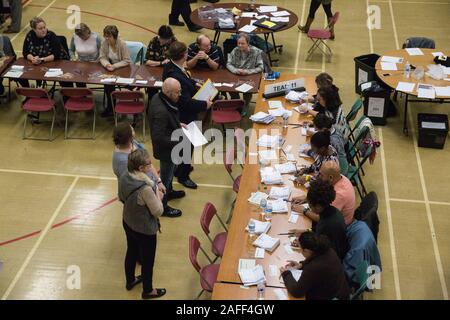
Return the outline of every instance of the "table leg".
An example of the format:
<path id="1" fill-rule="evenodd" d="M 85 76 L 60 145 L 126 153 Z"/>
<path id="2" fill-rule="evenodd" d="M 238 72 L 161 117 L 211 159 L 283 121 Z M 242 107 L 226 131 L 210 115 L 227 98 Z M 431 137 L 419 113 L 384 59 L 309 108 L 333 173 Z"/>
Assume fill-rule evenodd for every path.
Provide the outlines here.
<path id="1" fill-rule="evenodd" d="M 279 54 L 281 54 L 282 48 L 284 46 L 280 45 L 277 46 L 275 40 L 274 34 L 272 31 L 271 35 L 274 47 L 274 51 Z"/>
<path id="2" fill-rule="evenodd" d="M 215 33 L 214 37 L 213 42 L 214 43 L 218 46 L 219 45 L 220 31 L 221 30 L 216 30 Z"/>
<path id="3" fill-rule="evenodd" d="M 407 117 L 408 101 L 409 95 L 405 93 L 406 97 L 405 98 L 404 115 L 403 130 L 404 135 L 407 136 L 408 136 L 408 132 Z"/>

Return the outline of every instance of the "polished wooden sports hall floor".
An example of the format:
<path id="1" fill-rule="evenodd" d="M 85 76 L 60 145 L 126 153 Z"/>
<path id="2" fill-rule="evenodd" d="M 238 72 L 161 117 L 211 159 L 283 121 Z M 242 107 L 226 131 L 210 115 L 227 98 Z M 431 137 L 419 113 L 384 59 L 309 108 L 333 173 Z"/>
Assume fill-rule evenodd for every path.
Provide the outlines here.
<path id="1" fill-rule="evenodd" d="M 0 273 L 0 297 L 4 299 L 140 299 L 140 288 L 129 292 L 124 289 L 123 261 L 125 250 L 125 240 L 121 222 L 121 204 L 115 201 L 117 186 L 111 167 L 113 122 L 102 119 L 98 121 L 96 140 L 63 140 L 63 127 L 56 128 L 57 138 L 52 142 L 21 140 L 23 117 L 18 98 L 0 105 L 0 257 L 4 265 Z M 367 166 L 365 181 L 368 189 L 378 193 L 380 206 L 379 213 L 381 222 L 379 240 L 383 266 L 381 289 L 365 295 L 365 299 L 448 299 L 450 287 L 450 185 L 448 177 L 450 170 L 450 142 L 441 150 L 417 148 L 416 113 L 421 112 L 449 113 L 448 105 L 412 105 L 409 116 L 410 136 L 406 138 L 401 131 L 402 117 L 389 118 L 388 125 L 376 129 L 382 145 L 374 164 Z M 345 107 L 349 108 L 357 96 L 354 91 L 354 57 L 371 52 L 381 53 L 398 48 L 408 36 L 425 36 L 433 38 L 439 50 L 450 50 L 450 35 L 447 28 L 450 15 L 450 0 L 378 0 L 355 0 L 351 1 L 334 1 L 333 9 L 342 13 L 336 28 L 336 41 L 329 43 L 335 54 L 330 64 L 319 53 L 309 62 L 305 62 L 305 54 L 312 43 L 295 28 L 277 35 L 278 42 L 284 45 L 278 70 L 282 72 L 314 75 L 322 71 L 330 73 L 341 90 Z M 206 200 L 213 202 L 222 215 L 226 216 L 234 196 L 229 178 L 222 165 L 196 165 L 192 177 L 199 185 L 198 191 L 186 190 L 188 196 L 180 201 L 174 201 L 172 205 L 183 209 L 183 217 L 176 219 L 162 219 L 163 233 L 159 236 L 154 280 L 155 286 L 168 288 L 166 299 L 193 299 L 200 290 L 199 277 L 188 260 L 188 235 L 195 234 L 209 248 L 208 242 L 199 225 L 199 217 Z M 51 31 L 70 37 L 71 32 L 66 26 L 68 6 L 75 4 L 82 9 L 81 19 L 100 34 L 106 24 L 117 24 L 123 39 L 148 42 L 160 25 L 166 23 L 171 0 L 106 1 L 32 0 L 23 9 L 23 29 L 11 39 L 19 56 L 24 37 L 28 30 L 27 21 L 37 14 L 45 19 Z M 271 3 L 296 11 L 301 21 L 306 21 L 309 0 L 284 0 Z M 370 31 L 366 26 L 368 6 L 378 6 L 381 11 L 381 28 Z M 69 290 L 66 284 L 75 265 L 81 272 L 81 289 Z M 176 35 L 180 40 L 191 43 L 196 35 L 181 27 L 174 27 Z M 319 8 L 313 27 L 323 27 L 325 14 Z M 88 124 L 75 129 L 78 134 L 89 134 Z M 37 133 L 46 134 L 47 126 L 36 127 Z M 64 222 L 52 230 L 48 226 Z M 215 223 L 213 233 L 221 229 Z M 147 148 L 152 149 L 147 136 Z M 18 241 L 4 244 L 13 238 Z M 192 7 L 204 4 L 200 1 Z M 210 299 L 206 293 L 202 298 Z"/>

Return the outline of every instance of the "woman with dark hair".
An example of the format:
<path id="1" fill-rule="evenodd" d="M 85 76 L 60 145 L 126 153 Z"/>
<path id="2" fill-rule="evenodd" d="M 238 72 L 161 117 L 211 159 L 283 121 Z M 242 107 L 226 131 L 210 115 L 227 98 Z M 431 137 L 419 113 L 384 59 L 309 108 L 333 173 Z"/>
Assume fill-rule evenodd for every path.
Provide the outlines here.
<path id="1" fill-rule="evenodd" d="M 170 26 L 162 25 L 158 31 L 158 35 L 153 38 L 149 43 L 146 53 L 145 60 L 146 65 L 154 67 L 155 66 L 162 66 L 170 61 L 167 56 L 167 52 L 170 46 L 173 42 L 177 41 L 172 30 Z"/>
<path id="2" fill-rule="evenodd" d="M 166 289 L 157 289 L 153 287 L 153 269 L 156 251 L 157 241 L 157 232 L 160 231 L 160 225 L 159 218 L 163 212 L 163 205 L 161 200 L 163 197 L 163 193 L 159 191 L 156 185 L 147 175 L 150 171 L 152 166 L 150 156 L 145 149 L 139 149 L 130 153 L 128 157 L 128 170 L 120 177 L 119 184 L 119 200 L 124 203 L 123 214 L 123 226 L 126 234 L 127 242 L 127 250 L 125 260 L 126 290 L 130 290 L 142 281 L 143 285 L 142 298 L 145 299 L 157 298 L 162 296 L 166 293 Z M 141 276 L 136 277 L 135 274 L 136 263 L 140 257 L 142 260 Z"/>
<path id="3" fill-rule="evenodd" d="M 350 289 L 347 282 L 342 264 L 335 252 L 330 247 L 328 239 L 325 236 L 310 231 L 301 233 L 298 239 L 299 247 L 302 254 L 306 259 L 301 262 L 288 261 L 288 264 L 280 269 L 281 275 L 288 291 L 291 295 L 297 298 L 303 297 L 307 300 L 328 300 L 336 298 L 345 300 L 350 298 Z M 302 270 L 299 280 L 295 279 L 291 270 Z"/>
<path id="4" fill-rule="evenodd" d="M 318 222 L 313 224 L 312 230 L 318 234 L 327 236 L 332 248 L 334 249 L 338 257 L 342 260 L 345 256 L 348 250 L 348 243 L 346 233 L 346 225 L 342 213 L 336 208 L 332 204 L 336 197 L 336 193 L 333 186 L 329 183 L 321 179 L 316 180 L 311 182 L 306 198 L 309 208 L 310 209 L 305 210 L 305 216 L 314 215 L 318 215 Z M 297 237 L 307 230 L 298 230 L 294 229 L 289 231 L 295 233 Z"/>
<path id="5" fill-rule="evenodd" d="M 311 25 L 314 20 L 316 11 L 317 11 L 320 6 L 321 5 L 322 5 L 327 17 L 328 21 L 329 24 L 331 22 L 330 21 L 333 16 L 331 9 L 332 0 L 311 0 L 308 18 L 306 23 L 305 26 L 298 26 L 299 30 L 304 33 L 308 33 Z M 334 30 L 334 28 L 331 28 L 331 35 L 330 39 L 333 40 L 335 39 Z"/>
<path id="6" fill-rule="evenodd" d="M 119 31 L 117 27 L 113 25 L 109 25 L 104 28 L 103 35 L 104 39 L 101 45 L 99 61 L 106 70 L 111 72 L 117 69 L 130 65 L 131 61 L 128 49 L 125 41 L 121 40 L 119 37 Z M 115 85 L 105 85 L 104 88 L 107 100 L 107 106 L 101 115 L 103 117 L 108 117 L 113 116 L 111 94 L 115 89 Z"/>
<path id="7" fill-rule="evenodd" d="M 170 62 L 164 65 L 163 76 L 163 81 L 169 78 L 174 78 L 181 84 L 181 93 L 178 101 L 180 122 L 186 124 L 198 120 L 198 114 L 205 111 L 210 108 L 212 104 L 212 100 L 205 101 L 195 100 L 193 98 L 200 86 L 190 75 L 184 66 L 187 60 L 188 50 L 186 44 L 176 41 L 169 46 L 168 55 Z M 190 179 L 189 175 L 192 170 L 191 162 L 190 160 L 192 155 L 193 147 L 191 147 L 191 155 L 189 156 L 182 154 L 179 155 L 183 160 L 183 162 L 177 166 L 175 175 L 178 179 L 178 182 L 188 188 L 195 189 L 197 188 L 196 183 Z"/>
<path id="8" fill-rule="evenodd" d="M 313 174 L 315 177 L 319 173 L 322 163 L 329 161 L 334 161 L 338 162 L 338 155 L 336 150 L 331 144 L 330 135 L 330 131 L 319 131 L 312 136 L 310 141 L 311 149 L 307 153 L 314 158 L 314 162 L 310 165 L 300 170 L 299 171 L 299 175 L 308 174 Z"/>

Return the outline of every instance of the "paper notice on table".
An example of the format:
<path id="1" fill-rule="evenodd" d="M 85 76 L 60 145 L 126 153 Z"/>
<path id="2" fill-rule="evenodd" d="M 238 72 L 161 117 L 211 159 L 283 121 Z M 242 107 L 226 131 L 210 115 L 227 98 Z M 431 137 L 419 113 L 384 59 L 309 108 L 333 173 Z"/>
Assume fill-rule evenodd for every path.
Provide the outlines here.
<path id="1" fill-rule="evenodd" d="M 222 86 L 227 87 L 232 87 L 235 86 L 231 83 L 222 83 Z"/>
<path id="2" fill-rule="evenodd" d="M 263 19 L 267 19 L 270 17 L 266 15 L 260 15 L 255 17 L 257 18 L 255 19 L 259 20 Z"/>
<path id="3" fill-rule="evenodd" d="M 252 88 L 253 90 L 253 87 L 245 83 L 244 84 L 240 85 L 242 86 L 236 87 L 236 91 L 238 91 L 244 93 L 245 93 L 251 90 Z"/>
<path id="4" fill-rule="evenodd" d="M 182 129 L 187 138 L 189 139 L 194 147 L 199 147 L 209 142 L 207 140 L 197 126 L 195 122 L 192 122 L 188 124 L 187 129 L 183 127 Z"/>
<path id="5" fill-rule="evenodd" d="M 264 259 L 265 254 L 265 250 L 261 248 L 256 248 L 255 254 L 255 258 L 260 259 Z"/>
<path id="6" fill-rule="evenodd" d="M 240 32 L 249 33 L 253 32 L 253 31 L 258 28 L 257 27 L 249 24 L 247 25 L 246 25 L 239 29 Z"/>
<path id="7" fill-rule="evenodd" d="M 398 70 L 397 67 L 396 63 L 386 62 L 381 62 L 381 67 L 383 71 L 394 71 Z"/>
<path id="8" fill-rule="evenodd" d="M 61 70 L 54 70 L 52 71 L 47 71 L 44 76 L 44 77 L 55 78 L 53 77 L 58 77 L 62 75 L 63 75 L 63 71 Z"/>
<path id="9" fill-rule="evenodd" d="M 285 23 L 289 22 L 289 17 L 272 17 L 271 16 L 270 21 L 274 22 L 278 22 Z"/>
<path id="10" fill-rule="evenodd" d="M 420 48 L 407 48 L 405 49 L 410 56 L 415 56 L 424 55 L 424 54 Z"/>
<path id="11" fill-rule="evenodd" d="M 155 80 L 154 87 L 162 87 L 163 83 L 162 81 L 156 81 Z"/>
<path id="12" fill-rule="evenodd" d="M 242 12 L 241 17 L 244 18 L 252 18 L 257 16 L 257 13 L 253 12 Z"/>
<path id="13" fill-rule="evenodd" d="M 17 70 L 9 70 L 8 72 L 3 75 L 3 77 L 8 78 L 19 78 L 23 75 L 23 71 Z"/>
<path id="14" fill-rule="evenodd" d="M 382 56 L 381 62 L 396 63 L 402 63 L 403 59 L 402 57 L 385 56 Z"/>
<path id="15" fill-rule="evenodd" d="M 116 82 L 116 83 L 123 84 L 132 84 L 134 83 L 134 79 L 132 78 L 121 78 L 119 77 Z"/>
<path id="16" fill-rule="evenodd" d="M 403 82 L 399 82 L 396 89 L 398 91 L 405 92 L 409 92 L 409 93 L 413 92 L 415 87 L 415 83 Z"/>
<path id="17" fill-rule="evenodd" d="M 418 94 L 418 98 L 424 98 L 431 99 L 435 99 L 436 94 L 433 86 L 432 85 L 424 84 L 418 84 L 418 88 L 417 90 Z"/>
<path id="18" fill-rule="evenodd" d="M 450 87 L 448 86 L 446 87 L 434 87 L 436 95 L 436 96 L 443 97 L 449 97 L 450 95 Z"/>
<path id="19" fill-rule="evenodd" d="M 136 80 L 135 82 L 136 84 L 140 84 L 144 85 L 148 83 L 148 81 L 146 80 Z"/>
<path id="20" fill-rule="evenodd" d="M 277 289 L 274 289 L 274 292 L 277 297 L 278 300 L 288 300 L 288 298 L 283 290 L 284 289 L 279 288 L 275 288 Z"/>
<path id="21" fill-rule="evenodd" d="M 272 12 L 271 15 L 275 17 L 281 17 L 290 16 L 290 13 L 289 12 L 284 10 L 285 11 L 280 11 Z"/>
<path id="22" fill-rule="evenodd" d="M 267 185 L 271 185 L 282 184 L 283 180 L 281 174 L 273 168 L 271 167 L 267 167 L 260 169 L 261 181 L 261 182 Z"/>
<path id="23" fill-rule="evenodd" d="M 272 206 L 273 213 L 287 213 L 288 211 L 288 209 L 287 202 L 282 199 L 278 199 L 276 200 L 268 200 L 268 204 L 269 202 Z"/>
<path id="24" fill-rule="evenodd" d="M 445 55 L 441 52 L 432 52 L 432 55 L 435 57 L 439 56 L 443 56 Z"/>
<path id="25" fill-rule="evenodd" d="M 268 101 L 268 104 L 270 109 L 274 109 L 283 108 L 283 105 L 281 101 Z"/>
<path id="26" fill-rule="evenodd" d="M 13 65 L 12 67 L 11 65 L 11 70 L 24 70 L 24 66 L 22 65 Z"/>
<path id="27" fill-rule="evenodd" d="M 268 161 L 275 160 L 279 159 L 278 158 L 277 152 L 275 150 L 271 149 L 267 150 L 260 150 L 258 154 L 259 154 L 260 159 Z"/>
<path id="28" fill-rule="evenodd" d="M 101 79 L 100 82 L 103 83 L 115 83 L 117 79 L 115 78 L 103 78 L 105 79 Z"/>
<path id="29" fill-rule="evenodd" d="M 208 79 L 201 87 L 193 97 L 193 99 L 200 101 L 206 101 L 211 100 L 215 98 L 219 92 L 210 79 Z"/>
<path id="30" fill-rule="evenodd" d="M 257 11 L 261 13 L 265 13 L 274 12 L 278 11 L 278 7 L 276 6 L 259 6 L 261 7 L 257 8 Z"/>

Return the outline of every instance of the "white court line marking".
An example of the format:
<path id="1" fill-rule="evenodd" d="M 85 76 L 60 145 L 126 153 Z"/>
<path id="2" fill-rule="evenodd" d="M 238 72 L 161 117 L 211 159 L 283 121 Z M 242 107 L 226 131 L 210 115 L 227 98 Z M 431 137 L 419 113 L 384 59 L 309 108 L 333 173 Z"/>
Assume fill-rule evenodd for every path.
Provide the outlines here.
<path id="1" fill-rule="evenodd" d="M 427 202 L 423 200 L 406 199 L 396 198 L 390 198 L 391 201 L 396 202 L 413 203 L 417 203 L 424 204 Z M 431 201 L 428 201 L 429 204 L 435 205 L 439 205 L 450 206 L 450 202 Z"/>
<path id="2" fill-rule="evenodd" d="M 368 14 L 367 10 L 369 6 L 369 0 L 366 0 L 366 7 L 367 5 L 366 11 L 367 13 L 366 26 L 369 31 L 369 39 L 370 49 L 370 53 L 373 53 L 374 51 L 373 37 L 372 30 L 373 29 L 369 28 L 368 22 L 369 16 L 369 12 Z"/>
<path id="3" fill-rule="evenodd" d="M 40 245 L 43 240 L 51 228 L 55 221 L 62 208 L 69 196 L 79 179 L 79 177 L 75 177 L 75 178 L 56 209 L 43 230 L 40 234 L 36 242 L 28 254 L 24 262 L 7 289 L 3 296 L 1 300 L 6 300 L 14 288 L 36 252 Z"/>
<path id="4" fill-rule="evenodd" d="M 38 171 L 21 170 L 5 169 L 0 169 L 0 173 L 15 173 L 22 174 L 45 175 L 51 176 L 68 177 L 74 177 L 89 179 L 110 180 L 110 181 L 114 180 L 118 179 L 115 177 L 100 176 L 82 175 L 78 175 L 66 173 L 58 173 Z M 211 184 L 198 184 L 198 186 L 205 187 L 212 187 L 217 188 L 232 189 L 232 186 L 225 185 Z M 175 184 L 180 184 L 177 182 L 172 182 Z"/>
<path id="5" fill-rule="evenodd" d="M 12 42 L 22 33 L 30 27 L 27 25 L 19 31 L 16 35 L 11 38 L 11 42 Z M 39 13 L 36 15 L 37 17 L 41 16 L 44 12 L 54 4 L 57 0 L 53 0 L 52 2 Z M 27 3 L 27 6 L 30 2 L 31 3 L 31 1 Z"/>
<path id="6" fill-rule="evenodd" d="M 411 113 L 411 109 L 409 109 L 408 115 L 412 138 L 417 161 L 420 180 L 425 203 L 425 205 L 433 247 L 437 269 L 438 273 L 444 300 L 449 300 L 448 293 L 441 258 L 435 232 L 431 209 L 428 196 L 428 192 L 426 186 L 420 155 L 418 148 L 417 141 L 414 124 Z M 390 0 L 389 1 L 390 12 L 391 16 L 393 25 L 395 41 L 396 49 L 399 50 L 399 44 L 398 40 L 394 14 L 393 10 L 392 1 Z"/>
<path id="7" fill-rule="evenodd" d="M 301 43 L 302 41 L 302 33 L 299 29 L 298 31 L 298 36 L 297 45 L 295 62 L 294 69 L 297 70 L 298 70 L 299 59 Z M 303 25 L 304 21 L 304 17 L 306 8 L 306 0 L 303 1 L 301 20 L 300 21 L 300 25 Z"/>
<path id="8" fill-rule="evenodd" d="M 405 4 L 421 4 L 430 5 L 432 4 L 437 5 L 450 5 L 450 2 L 436 2 L 428 1 L 430 2 L 416 1 L 392 1 L 392 3 Z M 377 3 L 387 3 L 391 1 L 389 0 L 370 0 L 370 2 Z"/>
<path id="9" fill-rule="evenodd" d="M 386 165 L 386 160 L 385 156 L 384 147 L 383 136 L 381 128 L 379 128 L 378 133 L 379 138 L 381 145 L 380 152 L 382 171 L 383 181 L 385 193 L 386 210 L 389 238 L 392 260 L 392 264 L 396 297 L 397 300 L 401 300 L 401 290 L 399 280 L 398 266 L 397 263 L 396 250 L 394 234 L 391 209 L 390 202 L 389 190 L 387 174 Z"/>
<path id="10" fill-rule="evenodd" d="M 308 71 L 319 72 L 323 69 L 315 68 L 298 68 L 282 67 L 275 67 L 275 69 L 291 70 L 300 71 Z"/>

